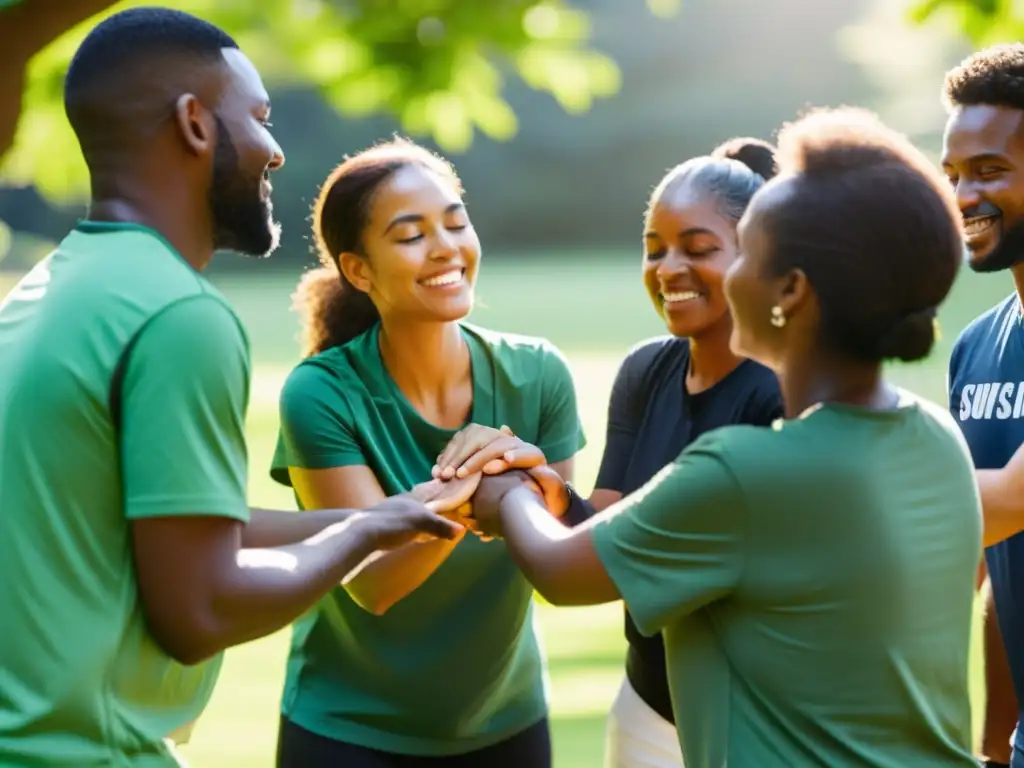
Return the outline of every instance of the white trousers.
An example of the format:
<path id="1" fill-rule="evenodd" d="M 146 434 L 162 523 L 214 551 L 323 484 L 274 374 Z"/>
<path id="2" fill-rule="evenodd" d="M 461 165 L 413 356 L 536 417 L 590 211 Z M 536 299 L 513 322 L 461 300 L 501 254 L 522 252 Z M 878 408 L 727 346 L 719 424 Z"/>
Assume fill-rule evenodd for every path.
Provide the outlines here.
<path id="1" fill-rule="evenodd" d="M 606 734 L 604 768 L 683 768 L 682 755 L 675 726 L 664 719 L 640 698 L 627 679 L 624 679 L 608 716 Z"/>

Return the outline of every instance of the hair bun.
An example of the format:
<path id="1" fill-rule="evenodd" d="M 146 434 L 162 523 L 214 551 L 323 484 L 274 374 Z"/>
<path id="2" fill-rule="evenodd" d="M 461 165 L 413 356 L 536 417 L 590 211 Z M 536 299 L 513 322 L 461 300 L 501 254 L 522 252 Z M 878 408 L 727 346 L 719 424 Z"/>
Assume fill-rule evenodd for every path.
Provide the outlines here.
<path id="1" fill-rule="evenodd" d="M 778 172 L 775 147 L 768 142 L 759 139 L 748 137 L 738 137 L 727 140 L 714 149 L 711 156 L 718 158 L 731 159 L 741 163 L 755 173 L 770 181 Z"/>
<path id="2" fill-rule="evenodd" d="M 906 362 L 913 362 L 925 358 L 930 352 L 936 340 L 936 320 L 937 313 L 934 307 L 903 316 L 883 334 L 876 339 L 872 351 L 872 358 L 880 360 L 897 359 Z"/>

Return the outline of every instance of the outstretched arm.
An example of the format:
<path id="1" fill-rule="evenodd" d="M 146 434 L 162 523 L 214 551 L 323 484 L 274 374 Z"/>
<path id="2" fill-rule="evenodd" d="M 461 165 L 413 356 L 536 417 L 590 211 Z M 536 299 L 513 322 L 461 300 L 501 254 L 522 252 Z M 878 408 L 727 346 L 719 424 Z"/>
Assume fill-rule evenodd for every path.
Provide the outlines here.
<path id="1" fill-rule="evenodd" d="M 621 596 L 598 556 L 592 537 L 593 520 L 570 529 L 551 515 L 540 496 L 519 483 L 519 487 L 510 490 L 501 500 L 499 510 L 501 531 L 511 555 L 528 580 L 543 597 L 554 605 L 594 605 L 618 600 Z"/>
<path id="2" fill-rule="evenodd" d="M 345 588 L 356 602 L 367 611 L 380 615 L 420 586 L 448 557 L 465 534 L 465 530 L 451 539 L 414 542 L 381 556 L 365 566 L 350 580 L 344 583 Z M 357 508 L 368 508 L 387 499 L 372 471 L 366 466 L 346 466 L 328 469 L 312 470 L 289 467 L 289 475 L 304 508 L 315 510 L 344 505 Z M 452 481 L 452 489 L 459 483 L 467 487 L 466 498 L 471 494 L 477 481 L 476 477 L 466 480 Z M 301 516 L 319 514 L 307 512 Z"/>
<path id="3" fill-rule="evenodd" d="M 175 304 L 144 327 L 129 357 L 123 380 L 120 443 L 125 513 L 130 525 L 139 594 L 150 632 L 168 654 L 185 664 L 197 663 L 230 646 L 276 631 L 299 617 L 378 547 L 394 547 L 422 533 L 451 537 L 460 530 L 413 499 L 397 499 L 370 514 L 336 509 L 328 515 L 341 521 L 300 542 L 284 547 L 244 547 L 244 532 L 250 516 L 245 497 L 247 466 L 243 426 L 248 384 L 248 357 L 241 329 L 227 307 L 213 297 L 202 295 Z"/>
<path id="4" fill-rule="evenodd" d="M 538 496 L 516 484 L 522 481 L 515 473 L 484 478 L 474 499 L 474 514 L 484 532 L 502 535 L 514 559 L 537 590 L 547 599 L 557 605 L 581 605 L 607 602 L 622 596 L 641 630 L 652 635 L 674 618 L 693 611 L 729 593 L 737 585 L 741 573 L 744 509 L 742 496 L 712 441 L 704 440 L 659 473 L 646 486 L 578 527 L 569 530 L 550 517 Z"/>
<path id="5" fill-rule="evenodd" d="M 1024 446 L 1020 446 L 1004 468 L 996 470 L 977 470 L 977 476 L 984 517 L 984 546 L 987 547 L 1000 542 L 1024 530 Z"/>

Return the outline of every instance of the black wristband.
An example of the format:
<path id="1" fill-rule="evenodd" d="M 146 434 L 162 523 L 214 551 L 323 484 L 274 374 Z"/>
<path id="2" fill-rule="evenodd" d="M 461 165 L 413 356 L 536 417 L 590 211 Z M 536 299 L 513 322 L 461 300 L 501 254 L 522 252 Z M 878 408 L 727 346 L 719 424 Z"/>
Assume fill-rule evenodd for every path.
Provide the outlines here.
<path id="1" fill-rule="evenodd" d="M 981 768 L 1010 768 L 1010 764 L 992 760 L 984 760 L 980 762 Z"/>
<path id="2" fill-rule="evenodd" d="M 581 497 L 570 483 L 564 483 L 568 498 L 568 505 L 564 514 L 562 515 L 561 520 L 566 526 L 573 527 L 584 522 L 594 515 L 596 511 L 589 501 Z"/>

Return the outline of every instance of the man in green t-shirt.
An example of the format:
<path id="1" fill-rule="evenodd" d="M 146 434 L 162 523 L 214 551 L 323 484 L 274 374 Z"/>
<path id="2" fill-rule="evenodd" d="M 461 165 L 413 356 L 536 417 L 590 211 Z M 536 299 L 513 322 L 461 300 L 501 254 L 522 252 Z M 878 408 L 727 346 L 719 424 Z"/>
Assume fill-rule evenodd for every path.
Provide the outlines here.
<path id="1" fill-rule="evenodd" d="M 266 127 L 269 100 L 255 68 L 223 31 L 186 13 L 141 7 L 112 16 L 91 31 L 66 73 L 65 106 L 90 170 L 92 194 L 89 216 L 0 303 L 0 461 L 0 660 L 0 766 L 175 766 L 167 738 L 196 719 L 209 699 L 224 648 L 274 632 L 303 613 L 377 549 L 403 545 L 419 535 L 453 537 L 462 529 L 423 506 L 434 494 L 435 508 L 446 508 L 433 486 L 384 502 L 374 514 L 331 509 L 302 516 L 247 508 L 247 458 L 243 432 L 251 365 L 246 333 L 228 303 L 199 273 L 220 247 L 260 256 L 276 245 L 266 178 L 284 159 Z"/>

